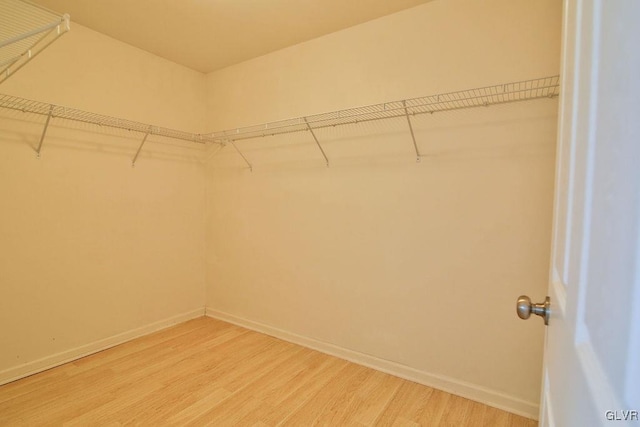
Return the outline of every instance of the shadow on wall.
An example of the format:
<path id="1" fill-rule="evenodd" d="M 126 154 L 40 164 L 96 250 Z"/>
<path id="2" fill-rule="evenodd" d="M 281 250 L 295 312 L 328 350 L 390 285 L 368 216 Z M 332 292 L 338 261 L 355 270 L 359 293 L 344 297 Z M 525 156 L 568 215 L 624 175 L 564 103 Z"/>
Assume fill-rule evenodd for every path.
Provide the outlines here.
<path id="1" fill-rule="evenodd" d="M 542 99 L 520 103 L 412 116 L 412 124 L 420 161 L 465 159 L 548 155 L 549 149 L 554 150 L 555 124 L 557 117 L 557 99 Z M 379 163 L 416 162 L 416 149 L 405 117 L 316 129 L 315 136 L 328 157 L 330 166 Z M 253 167 L 268 169 L 273 168 L 326 167 L 325 160 L 310 132 L 298 132 L 236 141 L 235 144 Z M 211 156 L 210 163 L 214 169 L 248 169 L 248 165 L 230 143 Z M 553 123 L 547 136 L 539 133 L 541 123 Z"/>
<path id="2" fill-rule="evenodd" d="M 131 163 L 144 138 L 144 134 L 140 132 L 104 127 L 97 125 L 61 119 L 52 119 L 47 128 L 42 145 L 41 157 L 46 157 L 48 150 L 73 150 L 97 153 L 126 158 Z M 4 143 L 23 144 L 35 158 L 45 127 L 46 117 L 37 115 L 8 110 L 0 109 L 0 140 Z M 151 134 L 146 140 L 137 161 L 155 159 L 185 162 L 201 162 L 205 160 L 209 153 L 217 151 L 218 147 L 214 146 L 188 142 Z"/>
<path id="3" fill-rule="evenodd" d="M 331 166 L 378 163 L 415 162 L 418 153 L 421 161 L 501 157 L 547 155 L 552 134 L 541 138 L 539 132 L 534 132 L 543 121 L 556 121 L 557 99 L 541 99 L 522 103 L 412 116 L 412 122 L 416 143 L 415 147 L 405 117 L 316 129 L 315 135 L 328 158 Z M 54 118 L 49 125 L 43 143 L 43 156 L 51 149 L 91 151 L 133 160 L 144 138 L 143 133 Z M 252 166 L 260 168 L 284 167 L 288 168 L 325 167 L 325 160 L 312 135 L 307 131 L 255 138 L 234 142 Z M 216 169 L 243 169 L 249 166 L 232 145 L 204 144 L 192 143 L 151 134 L 145 141 L 138 160 L 156 159 L 189 162 L 206 162 Z M 9 110 L 0 110 L 0 133 L 4 143 L 22 143 L 35 154 L 45 127 L 46 117 Z"/>

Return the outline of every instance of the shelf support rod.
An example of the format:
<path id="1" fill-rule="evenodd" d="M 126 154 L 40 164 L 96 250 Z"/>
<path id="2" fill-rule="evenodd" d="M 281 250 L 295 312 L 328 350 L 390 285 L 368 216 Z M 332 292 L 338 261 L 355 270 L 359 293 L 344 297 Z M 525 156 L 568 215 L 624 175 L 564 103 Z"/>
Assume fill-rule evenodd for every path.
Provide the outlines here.
<path id="1" fill-rule="evenodd" d="M 52 29 L 58 27 L 62 23 L 66 22 L 63 17 L 61 21 L 57 21 L 46 25 L 46 26 L 41 27 L 13 37 L 4 41 L 0 42 L 0 48 L 4 47 L 11 44 L 18 42 L 22 40 L 44 32 Z"/>
<path id="2" fill-rule="evenodd" d="M 39 143 L 36 152 L 38 160 L 39 158 L 40 160 L 42 145 L 43 147 L 43 143 L 53 112 L 54 106 L 50 105 L 49 111 Z"/>
<path id="3" fill-rule="evenodd" d="M 308 122 L 306 117 L 303 118 L 306 124 L 309 131 L 318 147 L 322 154 L 325 160 L 326 166 L 329 167 L 329 160 L 327 156 L 315 134 L 313 130 Z"/>
<path id="4" fill-rule="evenodd" d="M 417 144 L 413 128 L 408 111 L 406 105 L 406 100 L 402 101 L 405 114 L 409 128 L 413 143 L 416 154 L 416 162 L 420 162 L 421 158 Z"/>
<path id="5" fill-rule="evenodd" d="M 133 159 L 132 160 L 132 167 L 135 167 L 136 162 L 139 155 L 147 139 L 147 138 L 151 132 L 151 127 L 144 136 L 143 139 L 136 152 Z"/>
<path id="6" fill-rule="evenodd" d="M 234 148 L 237 152 L 242 158 L 248 166 L 251 172 L 253 171 L 253 169 L 251 164 L 248 160 L 238 148 L 232 140 L 229 140 L 229 142 Z"/>

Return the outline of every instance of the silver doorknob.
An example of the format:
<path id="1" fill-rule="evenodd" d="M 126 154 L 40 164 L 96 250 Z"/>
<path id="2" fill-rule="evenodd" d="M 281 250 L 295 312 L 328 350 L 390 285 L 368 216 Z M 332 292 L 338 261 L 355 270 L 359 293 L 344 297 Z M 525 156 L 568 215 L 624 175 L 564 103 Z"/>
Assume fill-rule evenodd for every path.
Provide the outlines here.
<path id="1" fill-rule="evenodd" d="M 543 317 L 545 325 L 548 325 L 550 314 L 550 299 L 547 295 L 543 303 L 536 303 L 532 304 L 530 299 L 527 295 L 523 295 L 518 298 L 516 307 L 517 313 L 520 318 L 525 320 L 529 318 L 532 313 L 537 315 Z"/>

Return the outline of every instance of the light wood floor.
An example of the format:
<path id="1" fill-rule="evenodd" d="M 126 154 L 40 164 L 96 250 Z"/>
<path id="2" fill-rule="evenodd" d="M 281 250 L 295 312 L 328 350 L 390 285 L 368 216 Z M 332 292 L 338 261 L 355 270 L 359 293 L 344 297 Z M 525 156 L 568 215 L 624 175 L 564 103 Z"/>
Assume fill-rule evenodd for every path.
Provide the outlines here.
<path id="1" fill-rule="evenodd" d="M 263 426 L 278 425 L 305 426 L 309 425 L 454 426 L 536 426 L 536 422 L 462 398 L 404 380 L 327 355 L 223 322 L 203 317 L 0 387 L 0 425 L 63 425 L 217 425 Z"/>

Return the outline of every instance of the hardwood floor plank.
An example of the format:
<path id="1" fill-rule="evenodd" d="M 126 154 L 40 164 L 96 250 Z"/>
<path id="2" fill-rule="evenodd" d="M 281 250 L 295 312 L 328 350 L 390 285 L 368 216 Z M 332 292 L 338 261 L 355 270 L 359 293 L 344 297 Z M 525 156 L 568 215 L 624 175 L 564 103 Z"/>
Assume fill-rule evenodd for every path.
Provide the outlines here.
<path id="1" fill-rule="evenodd" d="M 155 346 L 162 346 L 179 337 L 192 334 L 197 330 L 206 330 L 211 328 L 211 325 L 202 318 L 197 318 L 163 330 L 119 345 L 103 351 L 85 357 L 68 364 L 74 367 L 73 372 L 75 374 L 98 367 L 117 360 L 121 360 L 132 357 L 139 352 Z"/>
<path id="2" fill-rule="evenodd" d="M 266 424 L 265 420 L 277 418 L 276 412 L 276 408 L 265 402 L 267 396 L 277 391 L 278 388 L 283 386 L 291 377 L 305 369 L 305 362 L 318 354 L 310 350 L 299 347 L 286 358 L 281 358 L 273 368 L 259 376 L 253 381 L 245 385 L 242 389 L 237 391 L 231 399 L 213 410 L 221 413 L 226 410 L 224 405 L 235 399 L 243 399 L 251 397 L 261 402 L 259 404 L 238 421 L 240 425 L 253 425 L 257 423 Z"/>
<path id="3" fill-rule="evenodd" d="M 342 371 L 349 363 L 343 360 L 321 354 L 321 357 L 311 363 L 308 367 L 291 378 L 274 392 L 271 395 L 267 394 L 262 397 L 263 402 L 269 405 L 270 411 L 262 415 L 262 421 L 270 425 L 277 425 L 282 424 L 293 411 L 299 408 L 311 399 L 329 382 L 339 375 Z"/>
<path id="4" fill-rule="evenodd" d="M 346 364 L 337 374 L 304 403 L 290 414 L 281 425 L 288 426 L 297 426 L 305 424 L 310 425 L 315 425 L 318 418 L 325 412 L 325 408 L 333 404 L 335 396 L 341 393 L 344 388 L 348 387 L 352 381 L 361 381 L 364 375 L 366 375 L 367 368 L 353 364 Z"/>
<path id="5" fill-rule="evenodd" d="M 356 407 L 352 410 L 352 417 L 353 421 L 366 425 L 373 425 L 391 401 L 402 384 L 405 380 L 380 372 L 376 371 L 362 389 L 357 392 Z"/>
<path id="6" fill-rule="evenodd" d="M 539 424 L 536 421 L 520 416 L 513 414 L 509 414 L 509 427 L 535 427 Z"/>
<path id="7" fill-rule="evenodd" d="M 470 401 L 468 410 L 463 424 L 462 425 L 467 427 L 482 426 L 484 422 L 485 413 L 488 407 L 478 402 Z"/>
<path id="8" fill-rule="evenodd" d="M 406 380 L 401 383 L 399 388 L 389 403 L 380 416 L 377 421 L 377 425 L 384 426 L 391 426 L 395 425 L 399 422 L 403 425 L 407 425 L 407 423 L 412 423 L 418 425 L 419 416 L 424 410 L 428 403 L 430 397 L 434 390 L 430 388 Z"/>
<path id="9" fill-rule="evenodd" d="M 296 363 L 295 359 L 306 349 L 291 345 L 279 354 L 275 355 L 265 352 L 260 355 L 261 360 L 253 362 L 261 368 L 255 370 L 244 377 L 244 385 L 234 389 L 227 398 L 213 406 L 199 416 L 194 422 L 201 424 L 224 419 L 228 413 L 234 412 L 234 419 L 242 425 L 248 425 L 260 421 L 264 417 L 260 414 L 267 414 L 271 408 L 260 399 L 261 391 L 270 380 L 271 376 L 284 366 Z M 250 406 L 245 414 L 241 416 L 237 409 L 239 402 Z M 228 391 L 227 383 L 224 378 L 214 381 Z"/>
<path id="10" fill-rule="evenodd" d="M 491 407 L 486 407 L 482 425 L 484 427 L 491 427 L 496 425 L 505 426 L 509 426 L 510 421 L 509 417 L 510 413 Z"/>
<path id="11" fill-rule="evenodd" d="M 203 317 L 158 332 L 0 387 L 0 425 L 19 426 L 85 426 L 89 425 L 146 426 L 171 425 L 259 426 L 300 425 L 380 426 L 441 426 L 532 427 L 538 424 L 534 421 L 358 365 L 306 348 L 220 321 Z"/>
<path id="12" fill-rule="evenodd" d="M 435 426 L 446 425 L 441 422 L 445 420 L 443 418 L 445 411 L 446 411 L 450 401 L 454 396 L 448 393 L 434 389 L 431 394 L 426 404 L 416 420 L 421 426 Z"/>
<path id="13" fill-rule="evenodd" d="M 459 427 L 464 425 L 469 411 L 471 406 L 471 401 L 461 397 L 453 395 L 449 395 L 447 402 L 443 409 L 440 421 L 438 425 L 445 427 Z"/>
<path id="14" fill-rule="evenodd" d="M 217 405 L 229 397 L 232 394 L 226 390 L 219 388 L 217 388 L 209 393 L 202 393 L 200 398 L 196 399 L 194 402 L 183 408 L 176 413 L 166 418 L 166 420 L 169 424 L 184 425 L 196 419 L 210 410 L 210 408 Z"/>
<path id="15" fill-rule="evenodd" d="M 355 375 L 351 376 L 349 381 L 343 383 L 341 387 L 333 393 L 328 403 L 317 418 L 314 424 L 323 425 L 346 425 L 351 421 L 357 402 L 356 400 L 358 391 L 376 372 L 364 367 L 358 366 L 358 371 Z"/>

